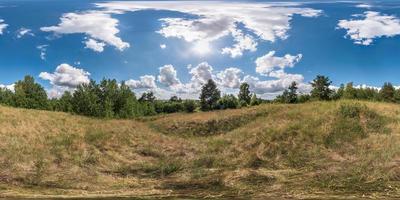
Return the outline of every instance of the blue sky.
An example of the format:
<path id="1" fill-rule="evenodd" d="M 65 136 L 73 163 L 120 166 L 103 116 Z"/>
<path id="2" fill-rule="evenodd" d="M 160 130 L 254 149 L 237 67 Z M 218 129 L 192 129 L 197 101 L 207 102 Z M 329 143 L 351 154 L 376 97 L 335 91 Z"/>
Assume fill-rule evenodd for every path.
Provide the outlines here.
<path id="1" fill-rule="evenodd" d="M 352 81 L 356 84 L 378 87 L 387 81 L 400 86 L 399 73 L 400 53 L 400 3 L 393 1 L 373 2 L 325 2 L 311 1 L 303 2 L 243 1 L 213 1 L 189 2 L 165 1 L 161 2 L 149 1 L 49 1 L 41 0 L 29 1 L 1 0 L 0 8 L 0 85 L 11 88 L 13 83 L 28 74 L 34 76 L 46 89 L 51 97 L 56 97 L 68 90 L 72 91 L 78 84 L 85 83 L 90 79 L 100 80 L 104 77 L 127 81 L 128 85 L 137 93 L 152 89 L 161 99 L 176 95 L 186 98 L 197 98 L 201 84 L 209 78 L 213 78 L 224 93 L 236 93 L 241 82 L 249 82 L 252 91 L 265 98 L 272 98 L 278 94 L 293 81 L 299 82 L 302 93 L 310 90 L 309 82 L 318 74 L 328 75 L 335 85 Z"/>

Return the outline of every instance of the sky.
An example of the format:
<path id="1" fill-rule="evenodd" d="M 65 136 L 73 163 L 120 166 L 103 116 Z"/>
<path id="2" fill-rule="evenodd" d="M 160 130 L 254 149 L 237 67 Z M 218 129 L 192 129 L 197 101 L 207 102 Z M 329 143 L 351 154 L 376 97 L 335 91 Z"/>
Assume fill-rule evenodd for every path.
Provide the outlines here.
<path id="1" fill-rule="evenodd" d="M 280 93 L 294 81 L 298 83 L 300 92 L 305 93 L 310 91 L 310 83 L 316 75 L 327 75 L 336 87 L 343 83 L 352 82 L 359 87 L 380 87 L 385 82 L 391 82 L 395 85 L 400 85 L 400 2 L 392 1 L 250 1 L 130 1 L 4 0 L 0 0 L 0 87 L 13 88 L 13 83 L 27 75 L 32 75 L 47 91 L 50 98 L 60 97 L 64 91 L 73 91 L 79 84 L 88 83 L 90 79 L 98 81 L 104 78 L 109 78 L 124 81 L 134 91 L 139 94 L 145 91 L 153 91 L 159 98 L 166 99 L 174 95 L 184 98 L 197 98 L 202 85 L 209 79 L 213 79 L 223 93 L 237 93 L 241 83 L 245 82 L 250 85 L 250 90 L 263 98 L 273 98 Z"/>

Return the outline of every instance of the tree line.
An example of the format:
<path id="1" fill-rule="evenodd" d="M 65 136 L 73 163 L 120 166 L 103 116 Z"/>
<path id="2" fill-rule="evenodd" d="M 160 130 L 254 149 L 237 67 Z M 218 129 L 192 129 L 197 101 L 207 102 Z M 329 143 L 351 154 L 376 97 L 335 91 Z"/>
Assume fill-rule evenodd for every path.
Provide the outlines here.
<path id="1" fill-rule="evenodd" d="M 274 102 L 285 103 L 302 103 L 315 100 L 322 101 L 336 100 L 343 99 L 353 99 L 360 100 L 377 101 L 397 103 L 400 103 L 400 89 L 396 89 L 390 82 L 386 82 L 380 89 L 369 87 L 355 87 L 352 82 L 345 84 L 347 85 L 341 84 L 338 89 L 331 89 L 331 83 L 330 78 L 326 76 L 319 75 L 310 83 L 312 87 L 310 94 L 299 94 L 297 90 L 298 90 L 298 85 L 296 82 L 292 82 L 290 86 L 282 93 L 282 95 L 277 96 Z"/>
<path id="2" fill-rule="evenodd" d="M 241 83 L 238 95 L 228 94 L 222 95 L 216 84 L 213 80 L 209 80 L 202 86 L 200 95 L 198 100 L 183 100 L 176 96 L 172 96 L 169 100 L 160 100 L 156 98 L 153 92 L 144 92 L 138 99 L 132 90 L 123 82 L 119 83 L 114 79 L 104 79 L 98 83 L 92 79 L 89 83 L 81 84 L 72 92 L 67 91 L 59 98 L 49 99 L 45 90 L 40 84 L 36 83 L 32 76 L 25 76 L 24 79 L 16 82 L 14 87 L 14 91 L 4 88 L 0 88 L 0 104 L 16 107 L 25 108 L 67 112 L 87 116 L 106 118 L 130 118 L 153 115 L 165 113 L 207 111 L 225 109 L 233 109 L 257 105 L 268 102 L 283 103 L 302 103 L 315 100 L 323 101 L 343 99 L 356 99 L 363 100 L 393 102 L 400 103 L 400 89 L 396 89 L 391 83 L 385 83 L 380 90 L 374 88 L 364 87 L 354 87 L 353 83 L 343 84 L 337 89 L 331 89 L 331 82 L 327 76 L 318 75 L 311 83 L 312 89 L 309 94 L 302 94 L 298 92 L 298 84 L 294 82 L 280 95 L 271 101 L 259 99 L 255 94 L 250 92 L 250 86 L 246 83 Z"/>
<path id="3" fill-rule="evenodd" d="M 87 116 L 106 118 L 131 118 L 143 116 L 149 116 L 164 113 L 187 112 L 195 112 L 196 110 L 207 111 L 221 109 L 230 109 L 261 104 L 262 100 L 258 98 L 255 94 L 251 94 L 247 83 L 243 83 L 240 87 L 241 89 L 237 97 L 234 95 L 222 95 L 216 84 L 213 80 L 209 80 L 202 88 L 199 100 L 183 100 L 176 96 L 172 96 L 169 100 L 157 100 L 153 92 L 144 92 L 138 99 L 132 90 L 123 82 L 119 83 L 114 79 L 104 79 L 98 83 L 92 79 L 89 83 L 81 84 L 72 92 L 67 91 L 59 98 L 49 99 L 45 90 L 40 84 L 36 83 L 32 76 L 25 76 L 23 80 L 17 81 L 14 86 L 14 91 L 4 88 L 0 88 L 0 104 L 22 108 L 46 110 L 67 112 Z"/>

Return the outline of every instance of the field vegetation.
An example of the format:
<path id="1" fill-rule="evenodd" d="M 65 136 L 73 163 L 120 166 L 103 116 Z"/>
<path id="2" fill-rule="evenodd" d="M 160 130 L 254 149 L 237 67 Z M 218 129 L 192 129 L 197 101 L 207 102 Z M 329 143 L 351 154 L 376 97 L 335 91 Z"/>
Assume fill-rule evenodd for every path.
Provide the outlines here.
<path id="1" fill-rule="evenodd" d="M 89 118 L 65 113 L 13 108 L 0 106 L 0 196 L 64 196 L 105 196 L 109 195 L 147 197 L 169 197 L 182 196 L 198 198 L 215 197 L 276 197 L 299 198 L 372 197 L 376 198 L 399 197 L 400 181 L 400 134 L 400 107 L 391 103 L 379 103 L 349 100 L 327 102 L 311 102 L 303 104 L 267 104 L 241 109 L 194 113 L 190 114 L 180 113 L 139 118 L 135 120 Z"/>

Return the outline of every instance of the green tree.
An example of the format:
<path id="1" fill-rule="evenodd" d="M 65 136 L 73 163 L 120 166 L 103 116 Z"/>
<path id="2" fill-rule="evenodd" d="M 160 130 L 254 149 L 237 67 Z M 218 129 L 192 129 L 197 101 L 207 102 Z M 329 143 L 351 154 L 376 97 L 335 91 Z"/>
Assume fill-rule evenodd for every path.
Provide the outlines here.
<path id="1" fill-rule="evenodd" d="M 6 88 L 0 88 L 0 104 L 2 104 L 10 106 L 15 106 L 15 103 L 14 99 L 15 101 L 14 93 L 10 90 Z"/>
<path id="2" fill-rule="evenodd" d="M 92 80 L 87 84 L 82 84 L 78 86 L 73 95 L 72 101 L 73 105 L 73 109 L 75 113 L 88 116 L 101 117 L 102 112 L 102 108 L 100 96 L 101 91 L 100 91 L 99 87 L 94 80 Z"/>
<path id="3" fill-rule="evenodd" d="M 238 107 L 238 100 L 234 95 L 230 94 L 229 95 L 225 95 L 221 98 L 218 100 L 219 108 L 222 109 L 234 109 Z"/>
<path id="4" fill-rule="evenodd" d="M 250 106 L 255 106 L 260 104 L 260 99 L 258 99 L 256 94 L 254 92 L 253 94 L 250 102 Z"/>
<path id="5" fill-rule="evenodd" d="M 348 99 L 355 99 L 359 98 L 357 97 L 358 92 L 356 88 L 355 89 L 352 82 L 349 83 L 348 82 L 344 90 L 343 97 L 343 98 Z"/>
<path id="6" fill-rule="evenodd" d="M 57 111 L 68 112 L 73 112 L 73 108 L 72 101 L 73 96 L 72 96 L 71 92 L 67 91 L 65 91 L 58 101 L 57 107 L 56 109 Z"/>
<path id="7" fill-rule="evenodd" d="M 240 86 L 240 90 L 238 96 L 239 101 L 246 102 L 247 105 L 250 105 L 251 98 L 250 93 L 249 87 L 250 88 L 249 84 L 245 83 L 242 83 Z"/>
<path id="8" fill-rule="evenodd" d="M 140 98 L 139 99 L 140 102 L 145 102 L 154 103 L 156 99 L 156 97 L 155 97 L 153 92 L 151 91 L 147 92 L 144 92 Z"/>
<path id="9" fill-rule="evenodd" d="M 183 103 L 185 112 L 191 113 L 195 111 L 196 107 L 196 102 L 193 100 L 184 100 L 184 102 Z"/>
<path id="10" fill-rule="evenodd" d="M 381 89 L 379 93 L 380 94 L 380 98 L 384 101 L 389 102 L 394 102 L 395 100 L 395 89 L 391 83 L 387 82 L 385 82 Z"/>
<path id="11" fill-rule="evenodd" d="M 217 87 L 216 83 L 211 79 L 204 85 L 203 85 L 200 96 L 200 100 L 201 110 L 206 111 L 208 111 L 217 108 L 218 104 L 218 100 L 219 100 L 221 95 L 220 92 Z"/>
<path id="12" fill-rule="evenodd" d="M 288 102 L 286 103 L 296 103 L 297 101 L 297 92 L 298 86 L 297 88 L 297 83 L 293 81 L 289 87 L 288 88 L 288 97 L 286 101 Z"/>
<path id="13" fill-rule="evenodd" d="M 313 88 L 311 92 L 311 96 L 319 100 L 329 100 L 332 91 L 329 87 L 332 82 L 330 81 L 328 77 L 320 75 L 318 75 L 311 83 L 311 84 Z"/>
<path id="14" fill-rule="evenodd" d="M 139 103 L 136 99 L 135 95 L 131 90 L 125 83 L 126 82 L 121 82 L 116 99 L 114 107 L 114 111 L 116 115 L 120 118 L 130 118 L 135 117 L 140 115 L 140 107 Z"/>
<path id="15" fill-rule="evenodd" d="M 20 107 L 32 109 L 48 109 L 48 101 L 46 92 L 42 86 L 34 81 L 34 78 L 31 76 L 25 76 L 23 80 L 16 82 L 15 87 L 15 96 L 14 94 L 15 100 L 15 105 L 16 107 Z"/>

